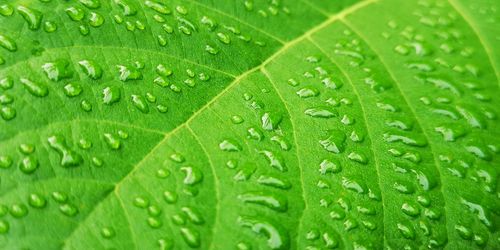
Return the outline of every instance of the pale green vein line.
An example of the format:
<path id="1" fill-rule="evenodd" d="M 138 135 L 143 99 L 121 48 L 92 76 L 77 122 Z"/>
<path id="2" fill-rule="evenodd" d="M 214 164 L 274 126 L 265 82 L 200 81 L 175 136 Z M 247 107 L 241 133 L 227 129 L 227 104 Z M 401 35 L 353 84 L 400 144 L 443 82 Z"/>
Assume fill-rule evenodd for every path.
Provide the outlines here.
<path id="1" fill-rule="evenodd" d="M 193 131 L 189 125 L 186 125 L 187 130 L 191 133 L 196 141 L 199 145 L 203 152 L 206 156 L 213 173 L 214 188 L 216 199 L 215 215 L 214 224 L 212 227 L 212 238 L 209 249 L 214 249 L 214 238 L 216 227 L 219 223 L 220 209 L 221 193 L 220 195 L 221 189 L 219 185 L 219 179 L 216 172 L 215 167 L 209 153 L 208 152 L 203 144 L 202 144 L 200 139 L 197 134 Z"/>
<path id="2" fill-rule="evenodd" d="M 89 229 L 87 225 L 84 223 L 90 218 L 91 214 L 96 208 L 102 204 L 102 202 L 108 198 L 108 196 L 106 196 L 101 200 L 93 207 L 91 211 L 89 211 L 87 215 L 80 221 L 77 223 L 75 223 L 76 225 L 70 232 L 67 237 L 64 238 L 61 244 L 62 245 L 62 249 L 71 249 L 67 247 L 67 243 L 73 236 L 78 230 L 79 228 L 84 227 Z"/>
<path id="3" fill-rule="evenodd" d="M 325 11 L 314 4 L 306 0 L 301 0 L 299 1 L 307 5 L 323 15 L 329 17 L 330 15 L 330 13 L 326 12 Z"/>
<path id="4" fill-rule="evenodd" d="M 299 171 L 299 178 L 302 186 L 301 190 L 302 198 L 304 204 L 304 208 L 299 217 L 298 222 L 299 226 L 297 230 L 298 235 L 303 224 L 302 221 L 304 215 L 307 208 L 307 198 L 305 190 L 306 185 L 304 181 L 303 175 L 302 173 L 304 169 L 302 167 L 301 158 L 299 152 L 299 144 L 297 139 L 295 127 L 294 122 L 292 118 L 292 113 L 289 108 L 287 103 L 281 94 L 278 88 L 273 81 L 268 71 L 264 67 L 260 70 L 266 77 L 275 91 L 277 95 L 283 104 L 290 117 L 290 122 L 292 130 L 291 130 L 296 147 L 294 147 L 295 153 L 297 158 L 297 162 Z M 301 238 L 297 237 L 297 241 Z"/>
<path id="5" fill-rule="evenodd" d="M 121 47 L 108 45 L 104 46 L 96 45 L 73 45 L 71 46 L 65 46 L 49 48 L 45 49 L 43 53 L 47 53 L 60 50 L 67 50 L 67 51 L 75 49 L 92 49 L 97 50 L 95 49 L 108 50 L 129 50 L 137 52 L 153 54 L 154 55 L 162 56 L 200 67 L 229 76 L 234 78 L 235 76 L 234 74 L 217 69 L 204 64 L 202 64 L 183 58 L 173 55 L 164 52 L 141 48 L 126 47 L 122 46 Z M 6 70 L 16 66 L 24 62 L 39 58 L 40 57 L 29 57 L 24 60 L 20 60 L 10 65 L 1 68 L 0 72 L 5 72 Z"/>
<path id="6" fill-rule="evenodd" d="M 374 157 L 376 166 L 375 169 L 377 174 L 378 186 L 382 191 L 381 181 L 380 183 L 381 176 L 379 168 L 382 167 L 377 159 L 380 157 L 376 157 L 375 153 L 371 144 L 374 138 L 373 138 L 369 129 L 368 130 L 368 125 L 367 121 L 368 121 L 366 114 L 367 113 L 362 103 L 360 95 L 357 89 L 349 76 L 345 70 L 337 64 L 333 58 L 311 37 L 309 39 L 314 46 L 318 48 L 329 60 L 333 64 L 338 68 L 345 77 L 351 86 L 356 97 L 360 105 L 363 116 L 366 126 L 367 132 L 370 139 L 370 148 L 369 146 L 371 152 Z M 383 232 L 385 229 L 385 213 L 384 196 L 383 192 L 381 192 L 382 200 L 382 220 Z M 385 245 L 386 240 L 385 233 L 384 234 L 383 245 Z"/>
<path id="7" fill-rule="evenodd" d="M 286 42 L 279 38 L 271 34 L 264 30 L 244 21 L 234 16 L 219 10 L 215 8 L 199 2 L 191 0 L 187 0 L 187 1 L 212 11 L 229 18 L 234 20 L 238 22 L 255 30 L 256 31 L 261 33 L 277 41 L 282 44 L 285 44 Z"/>
<path id="8" fill-rule="evenodd" d="M 395 84 L 396 85 L 396 89 L 400 94 L 403 98 L 410 110 L 411 114 L 415 118 L 417 125 L 421 128 L 422 132 L 426 139 L 426 140 L 430 142 L 430 137 L 426 132 L 425 128 L 421 125 L 422 123 L 417 115 L 415 110 L 405 93 L 402 90 L 400 85 L 397 81 L 396 78 L 382 57 L 378 56 L 378 58 L 388 73 Z M 446 210 L 447 206 L 446 203 L 446 199 L 443 190 L 443 175 L 440 169 L 440 165 L 437 158 L 437 154 L 434 149 L 431 143 L 429 143 L 429 147 L 431 152 L 433 156 L 434 165 L 440 177 L 440 184 L 439 189 L 443 197 L 444 218 L 446 225 L 446 233 L 448 238 L 451 232 L 447 229 L 451 228 L 450 221 L 446 219 L 447 215 L 448 214 Z M 341 21 L 347 26 L 355 32 L 360 38 L 364 40 L 367 46 L 378 55 L 382 55 L 379 53 L 369 45 L 369 40 L 365 37 L 358 30 L 354 28 L 354 25 L 349 24 L 348 20 L 342 19 Z"/>
<path id="9" fill-rule="evenodd" d="M 36 180 L 31 180 L 27 182 L 22 183 L 23 187 L 40 185 L 43 185 L 44 183 L 55 182 L 59 181 L 70 180 L 76 183 L 77 182 L 88 183 L 103 184 L 111 186 L 115 183 L 104 181 L 87 178 L 72 178 L 74 177 L 69 178 L 57 176 L 52 176 L 44 178 L 40 178 Z M 3 189 L 1 195 L 0 193 L 0 198 L 4 197 L 9 194 L 10 191 L 15 189 L 19 187 L 17 186 L 10 188 L 5 188 Z"/>
<path id="10" fill-rule="evenodd" d="M 500 85 L 500 68 L 499 70 L 500 64 L 499 66 L 496 62 L 495 64 L 494 61 L 491 55 L 495 54 L 491 48 L 491 45 L 482 38 L 480 34 L 480 30 L 476 23 L 470 15 L 466 14 L 467 12 L 468 11 L 464 10 L 462 6 L 454 0 L 448 0 L 449 3 L 456 11 L 458 13 L 462 16 L 466 23 L 468 23 L 471 28 L 471 29 L 477 37 L 479 41 L 484 48 L 489 61 L 491 65 L 495 72 L 495 75 L 497 80 L 497 84 Z"/>
<path id="11" fill-rule="evenodd" d="M 66 126 L 82 125 L 83 123 L 87 123 L 106 124 L 125 127 L 125 128 L 129 128 L 138 130 L 150 133 L 153 133 L 163 135 L 167 135 L 167 132 L 138 126 L 131 124 L 114 121 L 109 120 L 89 119 L 83 119 L 75 118 L 77 119 L 59 121 L 57 122 L 48 123 L 44 126 L 38 127 L 32 129 L 24 130 L 21 132 L 16 134 L 11 137 L 5 138 L 0 142 L 0 144 L 6 144 L 10 141 L 18 137 L 28 134 L 38 132 L 45 130 L 49 130 L 54 128 Z"/>
<path id="12" fill-rule="evenodd" d="M 132 242 L 134 244 L 134 248 L 131 249 L 138 249 L 137 246 L 138 246 L 137 241 L 137 236 L 133 229 L 131 225 L 131 219 L 130 215 L 125 207 L 125 205 L 123 201 L 117 192 L 114 192 L 114 193 L 119 204 L 127 221 L 128 226 L 129 225 L 128 229 L 129 229 Z M 112 196 L 107 196 L 110 197 Z"/>

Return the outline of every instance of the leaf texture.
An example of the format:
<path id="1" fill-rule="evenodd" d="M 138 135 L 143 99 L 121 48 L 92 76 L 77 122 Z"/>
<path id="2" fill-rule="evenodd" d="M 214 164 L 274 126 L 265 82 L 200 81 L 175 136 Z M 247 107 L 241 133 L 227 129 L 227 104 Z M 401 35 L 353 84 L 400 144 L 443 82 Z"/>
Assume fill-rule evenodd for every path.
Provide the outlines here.
<path id="1" fill-rule="evenodd" d="M 500 124 L 498 120 L 500 55 L 500 2 L 493 0 L 337 0 L 272 0 L 219 1 L 211 0 L 133 0 L 0 1 L 0 234 L 0 249 L 418 249 L 499 249 L 500 193 L 498 182 Z"/>

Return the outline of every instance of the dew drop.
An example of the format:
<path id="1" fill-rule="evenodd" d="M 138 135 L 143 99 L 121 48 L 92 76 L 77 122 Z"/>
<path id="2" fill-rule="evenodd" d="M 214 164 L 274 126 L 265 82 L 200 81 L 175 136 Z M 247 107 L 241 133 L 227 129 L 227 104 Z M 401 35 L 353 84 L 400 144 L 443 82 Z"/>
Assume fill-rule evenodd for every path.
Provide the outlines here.
<path id="1" fill-rule="evenodd" d="M 121 144 L 120 140 L 113 135 L 109 133 L 105 133 L 104 136 L 104 140 L 108 146 L 110 148 L 114 150 L 118 150 L 121 146 Z"/>
<path id="2" fill-rule="evenodd" d="M 0 116 L 6 121 L 7 121 L 11 120 L 15 118 L 17 114 L 16 110 L 12 107 L 6 106 L 4 106 L 0 108 Z"/>
<path id="3" fill-rule="evenodd" d="M 323 148 L 328 151 L 336 154 L 341 153 L 344 149 L 344 145 L 346 138 L 345 133 L 339 130 L 329 130 L 326 138 L 323 139 L 319 141 Z"/>
<path id="4" fill-rule="evenodd" d="M 103 89 L 103 99 L 102 99 L 104 104 L 111 105 L 119 101 L 121 97 L 120 89 L 118 87 L 110 86 L 112 87 L 107 87 Z"/>
<path id="5" fill-rule="evenodd" d="M 19 164 L 19 168 L 22 172 L 26 174 L 30 174 L 34 172 L 39 166 L 39 162 L 38 161 L 35 157 L 30 155 L 31 156 L 24 157 Z"/>
<path id="6" fill-rule="evenodd" d="M 42 65 L 42 68 L 44 72 L 49 79 L 53 81 L 60 81 L 60 80 L 72 77 L 73 73 L 70 69 L 69 66 L 69 62 L 65 60 L 60 59 L 53 62 L 49 62 Z"/>
<path id="7" fill-rule="evenodd" d="M 94 80 L 100 79 L 102 76 L 102 69 L 98 64 L 93 61 L 89 60 L 82 60 L 78 62 L 78 63 L 85 74 L 86 75 L 90 78 Z"/>
<path id="8" fill-rule="evenodd" d="M 131 100 L 134 106 L 140 111 L 145 114 L 149 112 L 149 106 L 147 103 L 145 98 L 139 95 L 131 95 Z"/>
<path id="9" fill-rule="evenodd" d="M 201 243 L 201 241 L 200 234 L 196 231 L 192 229 L 185 227 L 181 227 L 180 230 L 181 235 L 184 241 L 188 246 L 192 248 L 196 248 L 200 247 Z"/>
<path id="10" fill-rule="evenodd" d="M 8 50 L 8 51 L 15 52 L 17 49 L 17 45 L 14 40 L 13 40 L 9 37 L 5 35 L 0 34 L 0 46 Z"/>
<path id="11" fill-rule="evenodd" d="M 76 82 L 71 82 L 73 83 L 68 83 L 68 84 L 64 86 L 64 93 L 69 97 L 75 97 L 79 95 L 80 95 L 83 90 L 80 84 Z"/>
<path id="12" fill-rule="evenodd" d="M 28 201 L 29 205 L 35 208 L 41 208 L 45 207 L 47 202 L 45 198 L 39 194 L 33 193 L 29 195 Z"/>
<path id="13" fill-rule="evenodd" d="M 48 90 L 47 86 L 38 82 L 33 82 L 30 80 L 25 78 L 21 78 L 20 80 L 23 84 L 27 91 L 34 96 L 39 97 L 43 97 L 47 96 L 49 91 Z"/>
<path id="14" fill-rule="evenodd" d="M 34 30 L 36 30 L 40 28 L 41 23 L 43 16 L 43 15 L 40 11 L 33 9 L 27 7 L 20 4 L 17 8 L 18 12 L 20 13 L 23 18 L 28 24 L 29 29 Z"/>
<path id="15" fill-rule="evenodd" d="M 64 138 L 63 137 L 54 135 L 48 138 L 49 146 L 58 152 L 61 157 L 61 163 L 60 161 L 61 166 L 66 167 L 74 167 L 79 165 L 83 162 L 83 158 L 77 153 L 69 148 L 66 143 Z"/>
<path id="16" fill-rule="evenodd" d="M 64 214 L 67 216 L 72 217 L 76 216 L 77 212 L 78 214 L 78 209 L 74 205 L 66 203 L 59 206 L 59 210 Z"/>
<path id="17" fill-rule="evenodd" d="M 6 156 L 2 155 L 1 157 L 0 155 L 0 168 L 1 168 L 5 169 L 11 167 L 13 163 L 13 161 L 11 157 L 10 156 Z"/>

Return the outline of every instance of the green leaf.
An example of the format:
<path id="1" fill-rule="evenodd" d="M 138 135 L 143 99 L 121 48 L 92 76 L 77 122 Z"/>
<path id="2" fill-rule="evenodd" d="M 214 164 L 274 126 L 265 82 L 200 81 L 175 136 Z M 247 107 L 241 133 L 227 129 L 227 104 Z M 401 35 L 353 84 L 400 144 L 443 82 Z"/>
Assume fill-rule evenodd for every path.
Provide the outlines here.
<path id="1" fill-rule="evenodd" d="M 496 0 L 336 0 L 255 0 L 233 1 L 192 0 L 73 0 L 9 0 L 0 2 L 0 218 L 0 249 L 421 249 L 500 249 L 499 130 L 500 2 Z"/>

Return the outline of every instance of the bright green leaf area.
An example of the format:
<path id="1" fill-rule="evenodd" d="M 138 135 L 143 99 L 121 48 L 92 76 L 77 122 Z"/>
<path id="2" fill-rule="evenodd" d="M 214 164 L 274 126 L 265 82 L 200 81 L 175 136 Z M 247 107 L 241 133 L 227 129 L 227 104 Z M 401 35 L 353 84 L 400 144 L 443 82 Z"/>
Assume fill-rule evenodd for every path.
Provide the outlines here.
<path id="1" fill-rule="evenodd" d="M 2 0 L 0 6 L 0 249 L 276 249 L 500 249 L 500 192 L 498 175 L 500 164 L 500 1 L 494 0 L 74 0 Z"/>

